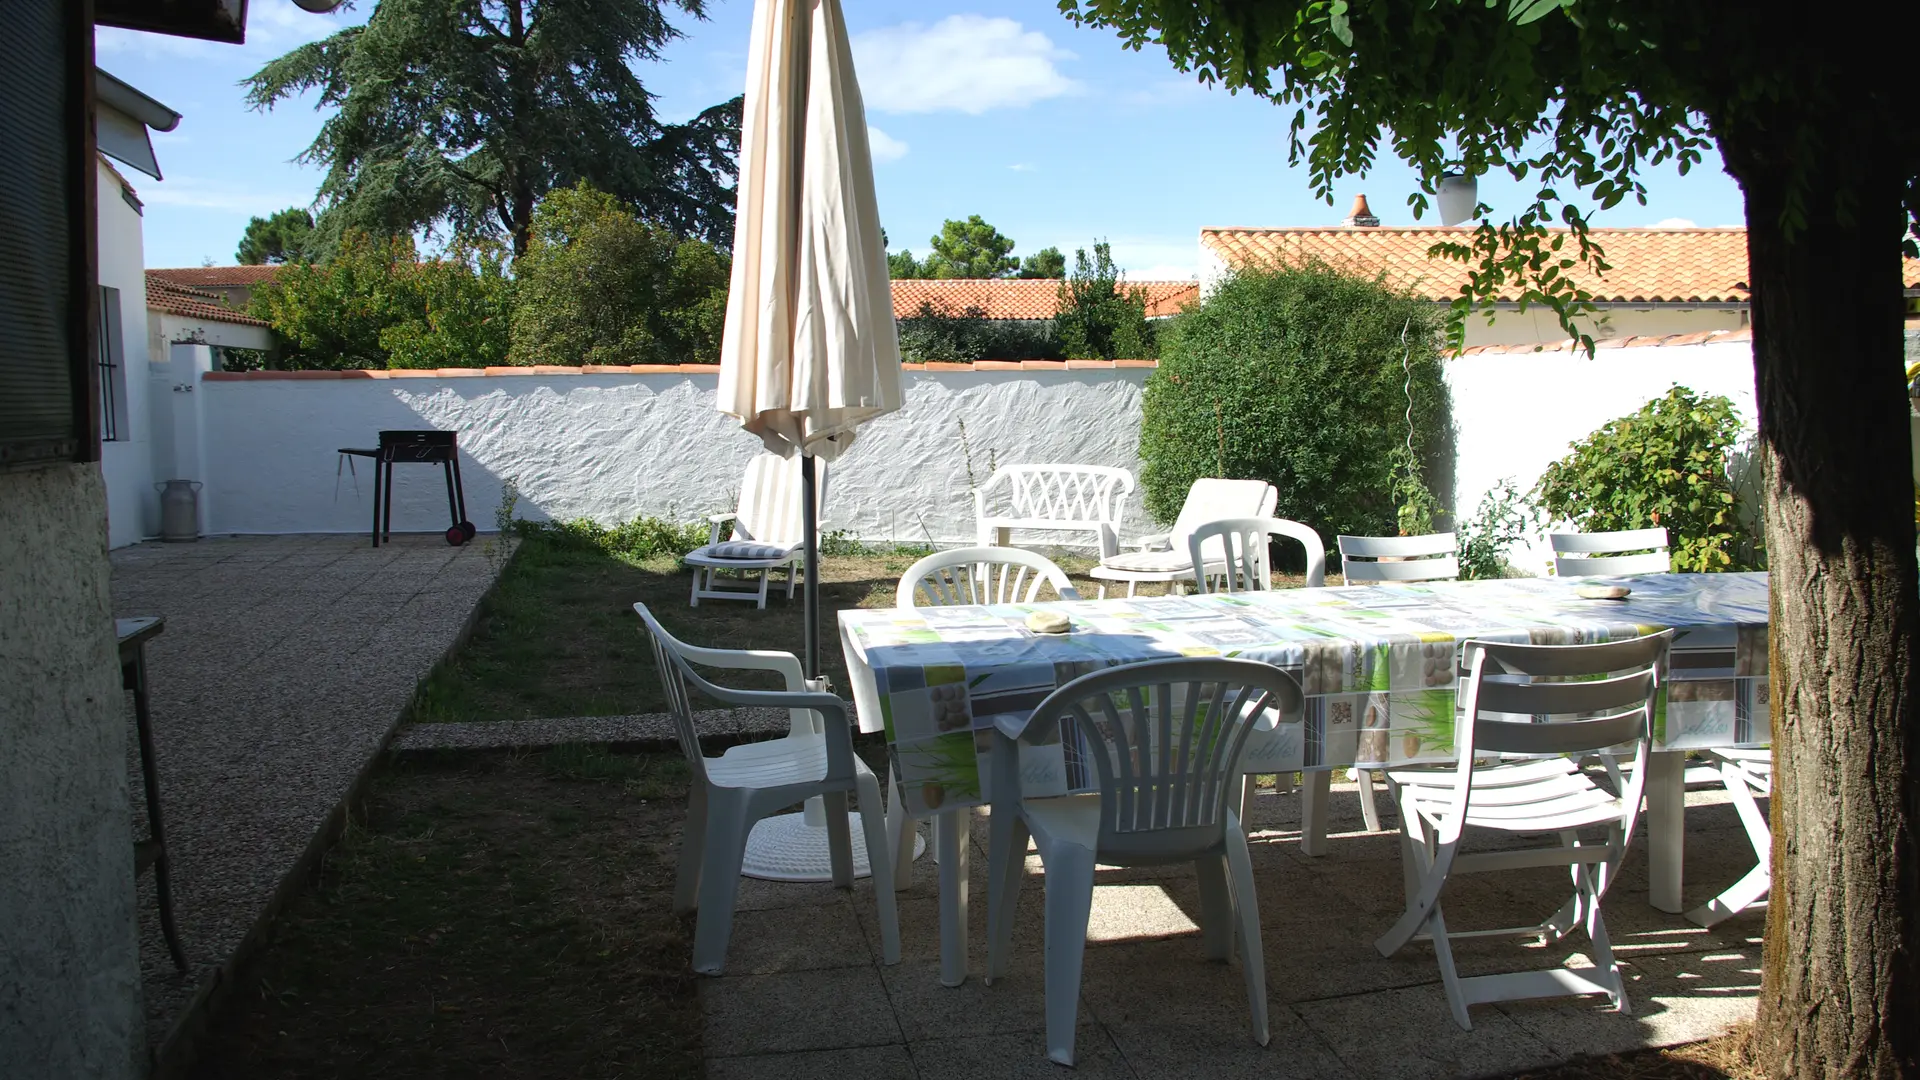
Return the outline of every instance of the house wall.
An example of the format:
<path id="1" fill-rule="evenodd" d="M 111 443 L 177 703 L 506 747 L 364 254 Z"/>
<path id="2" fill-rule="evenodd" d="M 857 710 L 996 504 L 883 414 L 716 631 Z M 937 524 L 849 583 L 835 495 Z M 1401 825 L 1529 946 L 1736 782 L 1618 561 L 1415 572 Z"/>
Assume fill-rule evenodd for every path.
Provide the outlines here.
<path id="1" fill-rule="evenodd" d="M 119 290 L 121 352 L 125 393 L 118 415 L 118 439 L 102 443 L 100 469 L 107 483 L 109 540 L 113 547 L 134 543 L 157 529 L 157 504 L 152 486 L 152 428 L 149 384 L 142 216 L 122 195 L 123 184 L 114 171 L 102 162 L 97 165 L 97 240 L 99 285 Z"/>
<path id="2" fill-rule="evenodd" d="M 1747 328 L 1750 322 L 1746 306 L 1632 305 L 1602 305 L 1597 312 L 1578 321 L 1597 341 L 1622 340 L 1633 337 L 1655 337 Z M 1550 309 L 1533 305 L 1523 312 L 1512 304 L 1497 309 L 1491 323 L 1481 314 L 1470 315 L 1466 323 L 1465 346 L 1470 347 L 1482 345 L 1553 344 L 1568 338 Z"/>
<path id="3" fill-rule="evenodd" d="M 105 481 L 98 467 L 88 463 L 0 473 L 0 506 L 6 507 L 7 527 L 0 530 L 0 763 L 0 992 L 0 1077 L 124 1077 L 143 1076 L 144 1036 L 127 779 L 126 719 L 110 616 Z"/>
<path id="4" fill-rule="evenodd" d="M 1732 401 L 1749 437 L 1758 429 L 1751 344 L 1743 341 L 1679 346 L 1600 349 L 1592 359 L 1580 352 L 1486 352 L 1451 358 L 1444 369 L 1452 395 L 1457 442 L 1456 503 L 1461 517 L 1470 516 L 1501 478 L 1513 478 L 1522 491 L 1529 490 L 1548 465 L 1566 455 L 1572 443 L 1614 419 L 1634 412 L 1678 383 L 1699 393 L 1724 395 Z M 1516 567 L 1534 574 L 1546 573 L 1552 554 L 1541 532 L 1509 554 Z"/>

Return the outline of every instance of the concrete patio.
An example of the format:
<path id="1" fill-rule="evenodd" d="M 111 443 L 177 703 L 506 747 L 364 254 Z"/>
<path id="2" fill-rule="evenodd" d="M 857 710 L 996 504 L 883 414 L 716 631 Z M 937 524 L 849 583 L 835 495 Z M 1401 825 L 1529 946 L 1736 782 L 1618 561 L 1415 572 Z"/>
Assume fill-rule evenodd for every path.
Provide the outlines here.
<path id="1" fill-rule="evenodd" d="M 1715 1035 L 1753 1015 L 1764 913 L 1749 912 L 1708 931 L 1648 906 L 1644 857 L 1632 856 L 1605 909 L 1616 949 L 1628 970 L 1633 1016 L 1615 1014 L 1598 998 L 1475 1007 L 1473 1032 L 1458 1030 L 1449 1014 L 1430 947 L 1416 943 L 1387 960 L 1371 944 L 1399 913 L 1401 878 L 1395 833 L 1364 834 L 1351 785 L 1336 785 L 1331 852 L 1317 859 L 1299 854 L 1298 795 L 1260 795 L 1253 852 L 1264 933 L 1272 1040 L 1264 1049 L 1251 1039 L 1243 979 L 1237 968 L 1201 958 L 1194 877 L 1189 867 L 1101 871 L 1084 967 L 1075 1076 L 1094 1077 L 1416 1078 L 1495 1075 L 1591 1054 L 1681 1043 Z M 1065 1076 L 1044 1053 L 1040 865 L 1030 855 L 1009 978 L 984 986 L 987 818 L 980 811 L 972 831 L 970 923 L 972 978 L 953 990 L 939 984 L 936 870 L 924 857 L 900 900 L 904 960 L 896 967 L 881 967 L 870 885 L 861 880 L 851 894 L 822 886 L 744 881 L 726 976 L 701 982 L 708 1075 L 714 1079 Z M 1450 890 L 1446 911 L 1454 929 L 1518 924 L 1543 917 L 1565 900 L 1565 871 L 1466 877 Z M 1716 793 L 1689 793 L 1688 901 L 1699 902 L 1743 873 L 1753 858 L 1730 806 Z M 1585 945 L 1578 937 L 1554 949 L 1482 938 L 1454 946 L 1463 974 L 1559 964 Z"/>
<path id="2" fill-rule="evenodd" d="M 171 855 L 177 920 L 192 970 L 176 973 L 161 940 L 151 874 L 142 877 L 139 909 L 149 1044 L 165 1061 L 191 1032 L 198 1005 L 221 990 L 274 902 L 300 886 L 317 837 L 390 735 L 419 680 L 455 644 L 493 577 L 481 543 L 454 550 L 437 535 L 401 535 L 377 550 L 361 535 L 206 538 L 194 544 L 142 544 L 112 552 L 115 616 L 165 615 L 166 630 L 148 646 L 155 755 Z M 131 780 L 137 832 L 145 832 L 138 771 Z"/>

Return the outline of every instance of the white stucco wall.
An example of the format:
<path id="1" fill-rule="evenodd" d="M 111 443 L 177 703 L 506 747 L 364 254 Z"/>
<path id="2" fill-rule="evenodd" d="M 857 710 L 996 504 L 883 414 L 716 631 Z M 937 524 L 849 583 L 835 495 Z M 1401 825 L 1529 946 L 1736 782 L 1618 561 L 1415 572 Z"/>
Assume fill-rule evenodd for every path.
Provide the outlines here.
<path id="1" fill-rule="evenodd" d="M 1642 305 L 1618 304 L 1601 306 L 1594 314 L 1581 318 L 1580 323 L 1598 341 L 1691 334 L 1719 330 L 1735 331 L 1746 328 L 1750 322 L 1745 306 Z M 1497 309 L 1490 323 L 1483 314 L 1470 314 L 1465 325 L 1465 346 L 1559 343 L 1568 337 L 1551 310 L 1535 304 L 1522 311 L 1514 304 Z"/>
<path id="2" fill-rule="evenodd" d="M 0 474 L 0 506 L 6 507 L 7 527 L 0 530 L 0 916 L 0 1077 L 143 1077 L 144 1025 L 136 930 L 132 837 L 128 805 L 125 716 L 109 604 L 105 483 L 94 464 L 53 466 Z"/>
<path id="3" fill-rule="evenodd" d="M 760 444 L 713 408 L 715 376 L 708 373 L 496 375 L 301 379 L 211 376 L 200 383 L 209 532 L 362 532 L 370 527 L 372 480 L 367 460 L 356 461 L 358 480 L 336 475 L 338 446 L 373 446 L 379 429 L 439 427 L 460 431 L 469 517 L 483 530 L 492 530 L 503 479 L 512 478 L 522 491 L 519 515 L 532 519 L 588 517 L 611 524 L 644 514 L 689 521 L 733 506 L 743 466 Z M 974 537 L 968 468 L 983 483 L 995 463 L 1068 462 L 1139 469 L 1140 396 L 1146 369 L 906 372 L 904 410 L 870 424 L 830 473 L 827 524 L 869 541 L 963 543 Z M 1573 441 L 1681 383 L 1701 392 L 1727 395 L 1751 430 L 1755 414 L 1750 345 L 1737 343 L 1601 349 L 1597 360 L 1569 352 L 1478 353 L 1447 361 L 1458 441 L 1455 495 L 1461 515 L 1469 515 L 1496 481 L 1511 476 L 1524 491 Z M 397 469 L 395 526 L 410 531 L 443 529 L 447 518 L 439 469 L 404 464 Z M 1137 491 L 1126 510 L 1122 538 L 1151 530 Z M 1517 563 L 1536 572 L 1545 565 L 1544 540 L 1515 555 Z"/>
<path id="4" fill-rule="evenodd" d="M 744 465 L 761 445 L 713 407 L 715 375 L 674 373 L 322 379 L 209 379 L 202 382 L 210 532 L 366 531 L 371 525 L 372 479 L 366 459 L 355 461 L 359 478 L 337 477 L 337 447 L 374 445 L 379 429 L 433 427 L 459 430 L 469 519 L 491 530 L 503 480 L 511 478 L 521 487 L 520 515 L 531 519 L 588 517 L 610 524 L 644 514 L 688 520 L 733 507 Z M 965 422 L 974 476 L 983 483 L 993 461 L 1110 464 L 1136 470 L 1142 368 L 1063 372 L 904 372 L 905 409 L 866 426 L 852 449 L 830 468 L 826 525 L 866 539 L 960 543 L 973 537 L 973 515 L 959 426 Z M 445 528 L 445 489 L 439 468 L 403 464 L 396 469 L 395 525 L 404 530 Z M 1122 531 L 1144 530 L 1146 521 L 1136 492 Z"/>
<path id="5" fill-rule="evenodd" d="M 97 164 L 98 284 L 119 290 L 121 352 L 125 393 L 118 417 L 118 439 L 103 443 L 100 466 L 107 486 L 109 539 L 113 547 L 134 543 L 157 528 L 157 504 L 151 484 L 153 477 L 148 360 L 148 321 L 145 294 L 142 216 L 122 195 L 122 181 L 105 163 Z"/>
<path id="6" fill-rule="evenodd" d="M 1747 341 L 1699 345 L 1601 349 L 1593 359 L 1576 352 L 1481 353 L 1449 359 L 1444 370 L 1452 393 L 1457 440 L 1456 504 L 1462 517 L 1470 516 L 1488 491 L 1503 478 L 1512 477 L 1523 492 L 1531 487 L 1548 465 L 1567 454 L 1569 445 L 1611 420 L 1632 413 L 1677 383 L 1702 394 L 1721 394 L 1731 399 L 1749 434 L 1757 427 L 1751 348 Z M 1542 535 L 1511 555 L 1516 567 L 1542 574 L 1552 558 Z"/>

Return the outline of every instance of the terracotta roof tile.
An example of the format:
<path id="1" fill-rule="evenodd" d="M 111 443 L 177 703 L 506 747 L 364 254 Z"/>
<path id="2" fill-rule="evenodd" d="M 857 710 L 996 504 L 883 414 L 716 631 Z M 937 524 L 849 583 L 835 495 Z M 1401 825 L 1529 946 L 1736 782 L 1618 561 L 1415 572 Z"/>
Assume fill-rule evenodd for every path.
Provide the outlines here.
<path id="1" fill-rule="evenodd" d="M 1745 303 L 1749 297 L 1746 238 L 1744 228 L 1627 228 L 1591 230 L 1611 268 L 1602 277 L 1579 271 L 1569 275 L 1604 302 Z M 1427 250 L 1441 241 L 1464 242 L 1472 233 L 1466 228 L 1383 228 L 1317 227 L 1268 229 L 1214 228 L 1201 230 L 1201 244 L 1232 266 L 1254 263 L 1288 262 L 1312 258 L 1367 273 L 1384 272 L 1391 283 L 1432 301 L 1452 300 L 1467 281 L 1467 266 L 1444 259 L 1428 259 Z M 1920 260 L 1906 259 L 1903 282 L 1909 289 L 1920 287 Z M 1517 290 L 1498 299 L 1518 300 Z"/>
<path id="2" fill-rule="evenodd" d="M 978 308 L 984 318 L 1000 320 L 1037 320 L 1054 318 L 1058 310 L 1058 292 L 1061 282 L 1056 279 L 904 279 L 891 282 L 895 318 L 911 318 L 919 314 L 923 304 L 931 304 L 937 310 L 959 313 Z M 1177 313 L 1180 303 L 1198 299 L 1198 283 L 1183 281 L 1142 281 L 1125 283 L 1125 287 L 1145 290 L 1149 318 Z"/>
<path id="3" fill-rule="evenodd" d="M 166 271 L 150 270 L 146 273 L 146 303 L 149 308 L 188 318 L 257 326 L 268 326 L 266 322 L 239 311 L 227 305 L 223 297 L 218 294 L 185 286 L 165 276 Z"/>
<path id="4" fill-rule="evenodd" d="M 176 284 L 191 288 L 252 286 L 273 278 L 280 268 L 275 265 L 241 265 L 231 266 L 168 268 L 149 269 L 147 273 L 150 279 L 156 275 Z"/>

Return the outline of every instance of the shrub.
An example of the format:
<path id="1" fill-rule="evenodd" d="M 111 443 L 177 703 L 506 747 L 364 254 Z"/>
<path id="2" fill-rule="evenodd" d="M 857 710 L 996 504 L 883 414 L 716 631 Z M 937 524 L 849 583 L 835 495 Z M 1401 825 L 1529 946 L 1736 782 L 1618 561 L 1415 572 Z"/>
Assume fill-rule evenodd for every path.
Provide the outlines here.
<path id="1" fill-rule="evenodd" d="M 1158 356 L 1153 326 L 1145 319 L 1145 290 L 1125 290 L 1122 273 L 1112 260 L 1107 242 L 1096 242 L 1091 260 L 1084 249 L 1076 250 L 1074 271 L 1059 286 L 1060 303 L 1053 328 L 1067 359 L 1146 359 Z"/>
<path id="2" fill-rule="evenodd" d="M 700 240 L 683 240 L 669 230 L 642 220 L 612 196 L 584 185 L 550 192 L 535 211 L 529 250 L 515 262 L 517 291 L 512 346 L 514 364 L 602 365 L 715 363 L 719 358 L 731 264 L 723 252 Z"/>
<path id="3" fill-rule="evenodd" d="M 1668 531 L 1675 571 L 1702 572 L 1746 569 L 1764 562 L 1759 538 L 1738 523 L 1728 465 L 1742 426 L 1728 398 L 1700 395 L 1677 385 L 1633 414 L 1613 421 L 1574 444 L 1570 455 L 1549 466 L 1535 487 L 1534 498 L 1553 519 L 1570 522 L 1582 531 L 1607 531 L 1664 526 Z"/>
<path id="4" fill-rule="evenodd" d="M 898 320 L 901 357 L 904 362 L 970 362 L 980 360 L 1058 359 L 1063 356 L 1049 320 L 1002 321 L 986 319 L 984 310 L 976 306 L 958 309 L 924 300 L 915 315 Z"/>
<path id="5" fill-rule="evenodd" d="M 1512 477 L 1500 481 L 1487 493 L 1471 518 L 1460 523 L 1456 529 L 1458 565 L 1461 579 L 1488 579 L 1515 576 L 1516 572 L 1506 556 L 1507 551 L 1537 527 L 1539 512 L 1518 489 Z"/>
<path id="6" fill-rule="evenodd" d="M 1224 281 L 1200 306 L 1184 313 L 1161 333 L 1161 362 L 1144 389 L 1141 445 L 1147 510 L 1162 523 L 1174 519 L 1193 480 L 1202 477 L 1255 478 L 1272 482 L 1279 491 L 1277 514 L 1307 523 L 1330 543 L 1337 534 L 1396 534 L 1402 499 L 1396 497 L 1395 460 L 1409 439 L 1409 393 L 1413 452 L 1430 477 L 1451 465 L 1449 405 L 1438 353 L 1440 316 L 1430 305 L 1391 291 L 1378 281 L 1345 275 L 1321 265 L 1245 269 Z"/>

